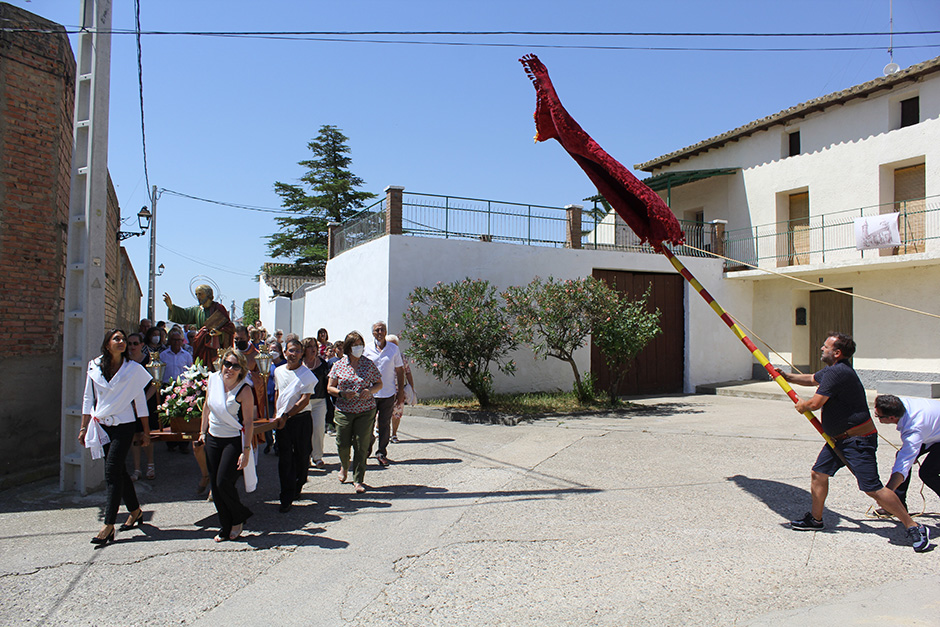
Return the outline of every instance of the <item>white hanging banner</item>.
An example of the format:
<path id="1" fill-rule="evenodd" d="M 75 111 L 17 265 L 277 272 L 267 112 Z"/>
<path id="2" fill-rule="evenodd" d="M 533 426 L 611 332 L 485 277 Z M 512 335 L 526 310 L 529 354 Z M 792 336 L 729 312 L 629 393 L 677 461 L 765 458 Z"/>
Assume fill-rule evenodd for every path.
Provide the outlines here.
<path id="1" fill-rule="evenodd" d="M 901 244 L 898 225 L 899 213 L 891 213 L 858 218 L 854 219 L 856 249 L 861 250 L 895 247 Z"/>

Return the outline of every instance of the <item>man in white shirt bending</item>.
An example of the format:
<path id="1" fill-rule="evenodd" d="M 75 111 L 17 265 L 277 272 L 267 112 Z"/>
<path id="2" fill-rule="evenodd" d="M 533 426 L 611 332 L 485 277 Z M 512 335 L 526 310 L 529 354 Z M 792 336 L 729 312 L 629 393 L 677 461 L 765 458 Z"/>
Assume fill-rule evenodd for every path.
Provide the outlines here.
<path id="1" fill-rule="evenodd" d="M 919 457 L 927 455 L 921 463 L 919 478 L 940 497 L 940 400 L 879 395 L 875 400 L 874 414 L 882 424 L 894 424 L 901 433 L 902 447 L 897 453 L 891 476 L 886 487 L 894 490 L 906 508 L 906 496 L 913 464 Z"/>

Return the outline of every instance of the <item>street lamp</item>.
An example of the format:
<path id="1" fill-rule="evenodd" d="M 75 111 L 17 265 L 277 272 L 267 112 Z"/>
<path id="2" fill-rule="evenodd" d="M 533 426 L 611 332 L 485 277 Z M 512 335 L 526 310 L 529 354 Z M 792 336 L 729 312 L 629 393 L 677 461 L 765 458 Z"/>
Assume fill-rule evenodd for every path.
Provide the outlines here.
<path id="1" fill-rule="evenodd" d="M 122 241 L 131 237 L 142 236 L 150 225 L 152 216 L 152 215 L 145 205 L 137 214 L 140 231 L 139 232 L 127 231 L 118 231 L 117 236 L 119 241 Z"/>
<path id="2" fill-rule="evenodd" d="M 161 263 L 158 267 L 157 269 L 156 276 L 162 276 L 165 270 L 165 266 Z"/>
<path id="3" fill-rule="evenodd" d="M 139 226 L 141 231 L 145 231 L 149 226 L 151 221 L 152 215 L 146 206 L 143 206 L 141 210 L 137 214 Z"/>

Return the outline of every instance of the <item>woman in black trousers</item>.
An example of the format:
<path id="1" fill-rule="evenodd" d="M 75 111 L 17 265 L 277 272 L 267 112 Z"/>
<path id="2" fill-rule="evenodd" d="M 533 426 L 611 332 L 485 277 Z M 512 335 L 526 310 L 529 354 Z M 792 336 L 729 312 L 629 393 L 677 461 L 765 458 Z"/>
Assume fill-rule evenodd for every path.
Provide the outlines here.
<path id="1" fill-rule="evenodd" d="M 251 448 L 255 410 L 252 386 L 244 380 L 248 372 L 247 361 L 241 352 L 228 349 L 223 354 L 220 371 L 209 375 L 206 399 L 203 409 L 201 431 L 198 443 L 205 444 L 206 457 L 213 500 L 220 518 L 220 533 L 213 538 L 217 542 L 236 539 L 240 536 L 244 523 L 253 513 L 241 503 L 235 484 L 240 471 L 252 465 L 248 472 L 254 469 Z"/>
<path id="2" fill-rule="evenodd" d="M 125 332 L 112 328 L 104 337 L 101 356 L 89 362 L 83 399 L 82 424 L 78 438 L 80 443 L 90 449 L 93 459 L 104 457 L 107 498 L 103 528 L 90 542 L 101 547 L 114 541 L 117 512 L 122 500 L 131 516 L 120 527 L 121 531 L 128 530 L 141 523 L 143 515 L 133 484 L 127 471 L 126 459 L 134 438 L 137 419 L 144 425 L 143 444 L 147 445 L 149 438 L 148 410 L 144 390 L 152 376 L 139 364 L 128 358 Z"/>

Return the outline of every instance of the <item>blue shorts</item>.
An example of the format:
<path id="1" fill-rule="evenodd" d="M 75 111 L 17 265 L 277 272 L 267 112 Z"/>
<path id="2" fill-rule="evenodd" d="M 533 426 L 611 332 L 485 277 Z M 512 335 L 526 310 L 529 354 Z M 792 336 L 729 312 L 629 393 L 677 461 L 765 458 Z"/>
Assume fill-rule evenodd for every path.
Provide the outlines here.
<path id="1" fill-rule="evenodd" d="M 879 490 L 884 487 L 878 475 L 876 454 L 878 441 L 877 433 L 872 435 L 851 437 L 836 442 L 836 446 L 842 453 L 848 463 L 849 469 L 855 476 L 860 490 L 864 492 L 871 492 Z M 820 452 L 812 469 L 817 472 L 832 476 L 845 465 L 827 444 Z"/>

